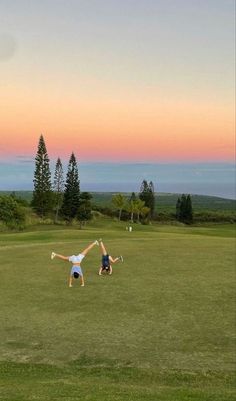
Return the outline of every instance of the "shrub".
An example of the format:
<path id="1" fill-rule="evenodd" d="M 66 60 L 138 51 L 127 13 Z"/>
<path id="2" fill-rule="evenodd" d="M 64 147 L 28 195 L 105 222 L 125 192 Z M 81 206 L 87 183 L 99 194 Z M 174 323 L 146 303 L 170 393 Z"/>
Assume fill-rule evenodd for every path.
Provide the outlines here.
<path id="1" fill-rule="evenodd" d="M 25 208 L 20 205 L 17 202 L 12 196 L 0 196 L 0 220 L 10 229 L 14 229 L 21 230 L 25 228 L 26 220 L 26 212 Z"/>

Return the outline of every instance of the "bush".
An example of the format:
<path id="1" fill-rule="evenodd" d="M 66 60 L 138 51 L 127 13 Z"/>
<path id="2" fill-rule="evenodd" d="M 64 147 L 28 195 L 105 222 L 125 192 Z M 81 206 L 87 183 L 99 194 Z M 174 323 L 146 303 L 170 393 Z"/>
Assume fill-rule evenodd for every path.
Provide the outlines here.
<path id="1" fill-rule="evenodd" d="M 167 222 L 176 221 L 176 217 L 174 213 L 167 212 L 163 211 L 164 212 L 160 212 L 157 214 L 155 214 L 154 219 L 154 221 L 161 222 Z"/>
<path id="2" fill-rule="evenodd" d="M 222 211 L 215 212 L 217 211 L 206 211 L 202 212 L 198 212 L 194 214 L 194 222 L 204 222 L 223 223 L 236 223 L 236 213 L 232 212 Z"/>
<path id="3" fill-rule="evenodd" d="M 9 229 L 14 230 L 12 229 L 22 230 L 25 228 L 26 222 L 26 212 L 25 208 L 20 205 L 19 204 L 12 196 L 0 196 L 0 219 Z"/>
<path id="4" fill-rule="evenodd" d="M 21 197 L 16 195 L 15 192 L 13 192 L 10 194 L 10 198 L 11 196 L 19 205 L 27 208 L 29 206 L 29 202 L 25 199 L 21 198 Z"/>
<path id="5" fill-rule="evenodd" d="M 99 219 L 103 217 L 103 214 L 100 212 L 96 210 L 93 210 L 91 211 L 92 219 L 97 220 L 95 219 Z"/>

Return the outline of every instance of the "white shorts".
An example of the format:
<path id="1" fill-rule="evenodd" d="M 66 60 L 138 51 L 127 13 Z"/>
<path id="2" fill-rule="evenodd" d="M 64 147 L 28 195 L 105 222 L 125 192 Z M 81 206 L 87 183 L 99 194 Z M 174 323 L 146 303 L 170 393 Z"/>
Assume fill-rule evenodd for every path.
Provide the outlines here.
<path id="1" fill-rule="evenodd" d="M 76 255 L 73 255 L 69 257 L 69 261 L 73 263 L 80 263 L 83 259 L 85 256 L 86 255 L 80 254 Z"/>

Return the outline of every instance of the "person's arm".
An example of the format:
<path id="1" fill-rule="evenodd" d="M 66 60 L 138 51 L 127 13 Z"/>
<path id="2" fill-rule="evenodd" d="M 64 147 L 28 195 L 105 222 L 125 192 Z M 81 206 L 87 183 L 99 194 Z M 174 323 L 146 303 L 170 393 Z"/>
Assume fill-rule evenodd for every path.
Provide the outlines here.
<path id="1" fill-rule="evenodd" d="M 69 277 L 69 287 L 72 287 L 72 283 L 73 279 L 71 275 Z"/>

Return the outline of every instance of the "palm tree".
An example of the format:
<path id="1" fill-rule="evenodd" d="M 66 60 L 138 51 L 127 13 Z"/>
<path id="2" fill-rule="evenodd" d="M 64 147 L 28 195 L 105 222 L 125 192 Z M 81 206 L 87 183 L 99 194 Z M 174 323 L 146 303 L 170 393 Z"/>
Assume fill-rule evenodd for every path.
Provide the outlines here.
<path id="1" fill-rule="evenodd" d="M 126 210 L 129 214 L 130 212 L 130 219 L 131 223 L 133 223 L 135 210 L 136 210 L 135 207 L 135 201 L 133 200 L 129 200 L 131 201 L 128 201 L 125 207 Z"/>
<path id="2" fill-rule="evenodd" d="M 144 217 L 145 216 L 150 212 L 150 208 L 146 206 L 145 207 L 145 202 L 138 198 L 135 201 L 134 209 L 134 213 L 138 214 L 137 215 L 137 222 L 141 221 L 140 220 L 140 215 Z"/>
<path id="3" fill-rule="evenodd" d="M 150 208 L 145 206 L 143 206 L 140 212 L 141 216 L 143 217 L 147 216 L 150 212 Z"/>
<path id="4" fill-rule="evenodd" d="M 120 222 L 122 211 L 124 209 L 125 205 L 125 197 L 121 194 L 119 193 L 115 195 L 112 198 L 112 202 L 116 209 L 118 209 L 119 212 L 119 216 L 118 217 Z"/>

